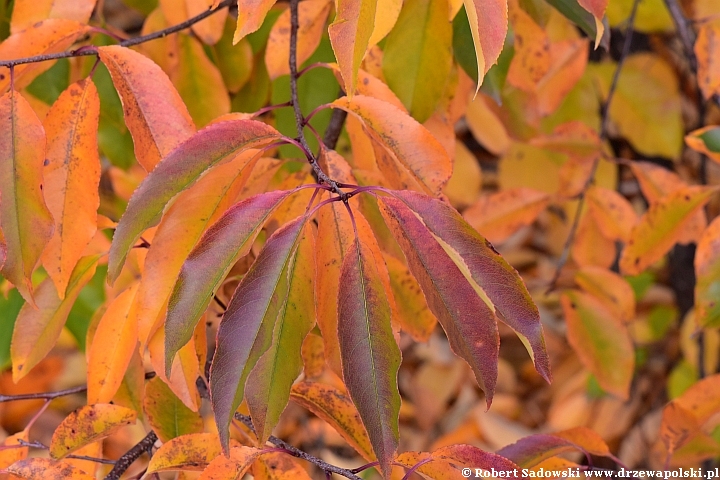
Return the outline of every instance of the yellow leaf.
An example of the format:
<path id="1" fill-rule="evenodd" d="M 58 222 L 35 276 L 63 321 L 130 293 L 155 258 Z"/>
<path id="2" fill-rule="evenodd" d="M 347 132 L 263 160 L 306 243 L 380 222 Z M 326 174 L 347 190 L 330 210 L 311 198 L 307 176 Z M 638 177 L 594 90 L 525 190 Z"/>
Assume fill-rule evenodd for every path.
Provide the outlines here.
<path id="1" fill-rule="evenodd" d="M 576 273 L 575 278 L 576 283 L 584 290 L 603 303 L 614 316 L 627 323 L 634 318 L 635 312 L 635 295 L 629 283 L 619 275 L 609 270 L 594 266 L 585 266 Z"/>
<path id="2" fill-rule="evenodd" d="M 217 456 L 207 467 L 200 476 L 198 480 L 240 480 L 249 469 L 258 457 L 264 453 L 263 450 L 251 447 L 243 446 L 238 447 L 230 447 L 229 456 L 221 455 Z"/>
<path id="3" fill-rule="evenodd" d="M 223 28 L 228 15 L 229 9 L 224 8 L 201 21 L 192 25 L 192 30 L 202 41 L 205 45 L 215 45 L 220 39 L 223 34 Z M 185 0 L 188 18 L 193 17 L 211 8 L 214 0 Z"/>
<path id="4" fill-rule="evenodd" d="M 505 153 L 510 146 L 511 141 L 504 125 L 501 121 L 498 114 L 500 108 L 495 105 L 493 100 L 481 93 L 476 98 L 467 105 L 466 120 L 474 138 L 489 151 L 495 155 L 501 155 Z"/>
<path id="5" fill-rule="evenodd" d="M 163 444 L 153 455 L 147 469 L 147 474 L 163 471 L 180 470 L 203 470 L 213 460 L 221 454 L 221 450 L 218 435 L 210 433 L 191 433 L 174 438 Z"/>
<path id="6" fill-rule="evenodd" d="M 25 480 L 95 480 L 95 477 L 90 475 L 66 462 L 57 462 L 46 458 L 34 457 L 17 462 L 6 469 L 8 473 Z"/>
<path id="7" fill-rule="evenodd" d="M 111 435 L 123 427 L 135 423 L 137 416 L 137 412 L 124 407 L 108 404 L 95 404 L 81 407 L 70 414 L 57 428 L 53 434 L 49 450 L 51 456 L 55 459 L 60 459 L 86 445 Z"/>
<path id="8" fill-rule="evenodd" d="M 259 457 L 253 466 L 253 473 L 255 480 L 312 480 L 308 474 L 291 456 L 286 453 L 280 452 L 272 452 Z"/>

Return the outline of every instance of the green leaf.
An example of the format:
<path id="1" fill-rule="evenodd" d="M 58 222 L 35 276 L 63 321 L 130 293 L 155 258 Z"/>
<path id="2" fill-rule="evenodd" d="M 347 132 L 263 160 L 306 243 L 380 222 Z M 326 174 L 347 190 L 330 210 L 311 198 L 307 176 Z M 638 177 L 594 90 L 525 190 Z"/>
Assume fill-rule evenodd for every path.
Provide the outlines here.
<path id="1" fill-rule="evenodd" d="M 0 369 L 5 369 L 10 363 L 10 347 L 12 334 L 17 315 L 24 303 L 23 298 L 16 289 L 12 289 L 8 292 L 7 297 L 0 295 Z"/>
<path id="2" fill-rule="evenodd" d="M 274 322 L 274 328 L 270 346 L 260 358 L 248 377 L 245 389 L 245 396 L 259 442 L 264 443 L 272 432 L 288 402 L 292 386 L 302 371 L 303 364 L 301 354 L 301 349 L 304 339 L 315 324 L 314 282 L 315 264 L 315 245 L 312 234 L 306 230 L 305 236 L 300 240 L 297 251 L 287 268 L 288 286 L 285 295 L 278 298 L 281 304 Z"/>
<path id="3" fill-rule="evenodd" d="M 221 218 L 209 228 L 191 252 L 183 265 L 169 300 L 167 312 L 165 349 L 166 367 L 170 368 L 174 357 L 178 350 L 190 340 L 197 322 L 205 310 L 230 269 L 238 259 L 248 253 L 261 228 L 274 210 L 292 191 L 276 191 L 257 195 L 236 204 L 225 212 Z"/>
<path id="4" fill-rule="evenodd" d="M 586 33 L 589 38 L 595 39 L 597 34 L 597 29 L 595 20 L 592 14 L 582 7 L 580 5 L 577 0 L 547 0 L 549 4 L 556 8 L 561 14 L 574 23 L 582 30 Z"/>
<path id="5" fill-rule="evenodd" d="M 128 252 L 144 230 L 158 223 L 165 208 L 176 195 L 193 184 L 207 169 L 232 158 L 244 150 L 264 146 L 280 138 L 280 134 L 273 128 L 261 122 L 250 120 L 232 120 L 214 124 L 198 132 L 173 150 L 145 179 L 132 196 L 127 208 L 116 229 L 109 255 L 108 280 L 114 282 L 121 270 Z"/>
<path id="6" fill-rule="evenodd" d="M 453 29 L 451 24 L 447 19 L 448 5 L 447 0 L 406 0 L 396 24 L 387 39 L 383 55 L 383 73 L 388 85 L 403 103 L 414 118 L 421 123 L 432 115 L 443 94 L 452 66 Z"/>
<path id="7" fill-rule="evenodd" d="M 189 409 L 158 376 L 146 382 L 143 409 L 149 424 L 162 442 L 167 442 L 172 439 L 183 435 L 203 432 L 204 423 L 200 414 Z"/>
<path id="8" fill-rule="evenodd" d="M 338 294 L 338 331 L 344 381 L 366 428 L 382 472 L 387 478 L 390 473 L 390 465 L 398 447 L 399 433 L 398 421 L 401 401 L 397 384 L 397 374 L 401 361 L 400 352 L 393 335 L 390 319 L 390 306 L 372 253 L 366 245 L 357 240 L 352 244 L 343 261 Z"/>
<path id="9" fill-rule="evenodd" d="M 283 226 L 270 237 L 255 261 L 237 287 L 220 324 L 217 335 L 217 346 L 210 373 L 210 389 L 213 408 L 222 446 L 226 453 L 229 449 L 229 427 L 235 412 L 242 401 L 247 376 L 265 351 L 270 347 L 275 323 L 289 290 L 288 270 L 295 260 L 299 241 L 307 218 L 303 216 Z"/>

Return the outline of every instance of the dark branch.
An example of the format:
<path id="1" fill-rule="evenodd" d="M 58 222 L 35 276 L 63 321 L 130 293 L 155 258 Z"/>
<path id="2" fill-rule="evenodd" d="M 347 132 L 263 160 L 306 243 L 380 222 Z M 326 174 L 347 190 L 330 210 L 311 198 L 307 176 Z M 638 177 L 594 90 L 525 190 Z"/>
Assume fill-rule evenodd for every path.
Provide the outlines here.
<path id="1" fill-rule="evenodd" d="M 281 448 L 291 455 L 309 462 L 323 470 L 326 474 L 330 473 L 334 473 L 352 480 L 363 480 L 350 470 L 341 468 L 326 462 L 295 447 L 276 437 L 271 435 L 268 441 L 277 447 Z M 255 432 L 251 417 L 236 412 L 235 419 L 241 422 L 253 432 Z"/>
<path id="2" fill-rule="evenodd" d="M 119 480 L 124 472 L 140 457 L 145 453 L 150 451 L 150 450 L 158 438 L 154 431 L 150 431 L 145 437 L 117 460 L 114 467 L 111 471 L 105 478 L 105 480 Z"/>
<path id="3" fill-rule="evenodd" d="M 145 35 L 125 40 L 119 43 L 120 46 L 127 47 L 138 45 L 156 39 L 161 38 L 188 28 L 213 14 L 223 8 L 225 8 L 235 3 L 235 0 L 223 0 L 215 10 L 207 10 L 183 22 L 165 29 Z M 0 67 L 7 67 L 11 68 L 17 65 L 74 57 L 93 55 L 98 54 L 95 48 L 82 47 L 77 50 L 22 58 L 18 59 L 0 61 Z"/>
<path id="4" fill-rule="evenodd" d="M 59 397 L 82 393 L 87 391 L 87 386 L 80 386 L 54 392 L 34 393 L 11 395 L 4 395 L 0 394 L 0 403 L 10 402 L 10 401 L 33 400 L 52 400 Z"/>
<path id="5" fill-rule="evenodd" d="M 332 113 L 331 119 L 323 138 L 323 142 L 328 149 L 335 149 L 336 146 L 347 116 L 347 111 L 340 109 L 334 109 Z"/>

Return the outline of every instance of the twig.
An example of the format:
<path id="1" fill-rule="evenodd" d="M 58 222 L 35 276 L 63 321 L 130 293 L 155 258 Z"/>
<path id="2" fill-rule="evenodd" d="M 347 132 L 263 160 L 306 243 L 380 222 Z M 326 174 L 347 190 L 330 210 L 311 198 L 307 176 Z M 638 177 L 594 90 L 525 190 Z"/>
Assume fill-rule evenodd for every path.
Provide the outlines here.
<path id="1" fill-rule="evenodd" d="M 609 88 L 607 97 L 601 108 L 601 123 L 599 137 L 601 148 L 608 135 L 609 115 L 610 106 L 619 82 L 620 74 L 626 58 L 629 54 L 632 41 L 634 24 L 639 4 L 639 0 L 634 0 L 626 31 L 626 35 L 622 51 Z M 579 225 L 585 201 L 586 192 L 593 180 L 599 165 L 599 157 L 594 162 L 587 180 L 578 196 L 578 204 L 570 231 L 567 238 L 560 258 L 554 274 L 549 284 L 546 294 L 551 292 L 555 289 L 562 270 L 569 257 L 569 252 L 574 242 Z"/>
<path id="2" fill-rule="evenodd" d="M 334 473 L 352 480 L 362 480 L 360 476 L 355 475 L 351 470 L 345 469 L 328 463 L 295 447 L 276 437 L 271 435 L 269 438 L 269 442 L 278 447 L 283 449 L 289 454 L 301 459 L 305 460 L 315 465 L 321 469 L 326 473 Z M 251 417 L 236 412 L 235 419 L 241 422 L 253 432 L 255 432 Z M 105 480 L 110 480 L 106 478 Z"/>
<path id="3" fill-rule="evenodd" d="M 340 109 L 333 109 L 332 115 L 330 121 L 323 138 L 323 142 L 328 149 L 335 149 L 338 140 L 347 117 L 347 111 Z"/>
<path id="4" fill-rule="evenodd" d="M 10 402 L 11 401 L 34 400 L 52 400 L 56 398 L 85 392 L 87 390 L 87 386 L 80 386 L 54 392 L 34 393 L 11 395 L 4 395 L 0 394 L 0 403 Z"/>
<path id="5" fill-rule="evenodd" d="M 102 464 L 115 465 L 116 461 L 100 458 L 81 455 L 75 455 L 71 454 L 64 457 L 65 458 L 81 460 L 89 461 Z M 48 446 L 38 441 L 29 442 L 19 439 L 17 447 L 24 447 L 35 448 L 45 450 L 49 450 Z"/>
<path id="6" fill-rule="evenodd" d="M 208 17 L 223 8 L 225 8 L 235 3 L 235 0 L 225 0 L 214 10 L 207 10 L 183 22 L 159 31 L 119 42 L 119 46 L 128 47 L 133 46 L 166 36 L 188 28 Z M 97 49 L 88 49 L 82 47 L 76 50 L 51 54 L 39 55 L 11 60 L 4 60 L 0 61 L 0 67 L 7 67 L 11 68 L 17 65 L 74 57 L 93 55 L 97 54 Z"/>
<path id="7" fill-rule="evenodd" d="M 158 438 L 154 431 L 150 431 L 145 437 L 117 460 L 114 467 L 111 471 L 105 478 L 105 480 L 119 480 L 123 473 L 144 453 L 149 452 L 152 447 Z"/>
<path id="8" fill-rule="evenodd" d="M 323 182 L 332 188 L 334 192 L 344 198 L 345 194 L 334 180 L 330 179 L 327 175 L 320 167 L 308 144 L 304 134 L 305 121 L 300 107 L 298 91 L 297 48 L 297 44 L 299 24 L 298 9 L 299 0 L 290 0 L 290 34 L 289 57 L 291 103 L 293 107 L 298 135 L 298 140 L 319 182 Z"/>

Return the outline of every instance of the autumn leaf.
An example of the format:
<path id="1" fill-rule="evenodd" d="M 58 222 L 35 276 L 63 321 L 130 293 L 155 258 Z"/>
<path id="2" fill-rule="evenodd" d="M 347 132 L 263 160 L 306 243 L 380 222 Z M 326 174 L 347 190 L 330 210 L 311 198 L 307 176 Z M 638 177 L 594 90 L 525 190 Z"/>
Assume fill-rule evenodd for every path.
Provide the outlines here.
<path id="1" fill-rule="evenodd" d="M 591 186 L 586 193 L 587 202 L 590 214 L 595 218 L 598 227 L 605 237 L 614 240 L 619 240 L 627 243 L 631 238 L 632 230 L 638 220 L 637 214 L 630 203 L 621 195 L 616 191 L 597 186 Z"/>
<path id="2" fill-rule="evenodd" d="M 383 473 L 389 476 L 391 460 L 397 448 L 399 436 L 398 425 L 400 398 L 397 388 L 397 374 L 401 361 L 400 352 L 395 342 L 390 323 L 390 306 L 372 254 L 367 246 L 356 239 L 346 254 L 341 269 L 341 282 L 338 293 L 338 328 L 344 380 L 366 428 Z"/>
<path id="3" fill-rule="evenodd" d="M 26 480 L 40 480 L 50 478 L 54 480 L 93 480 L 96 478 L 90 475 L 66 462 L 57 462 L 50 459 L 38 457 L 32 457 L 17 462 L 6 468 L 7 472 L 19 478 Z"/>
<path id="4" fill-rule="evenodd" d="M 705 327 L 714 327 L 720 323 L 720 279 L 720 221 L 717 217 L 708 227 L 703 234 L 698 244 L 694 260 L 696 279 L 695 293 L 696 311 L 696 317 L 700 326 Z"/>
<path id="5" fill-rule="evenodd" d="M 377 6 L 378 2 L 365 0 L 358 1 L 340 0 L 336 5 L 336 15 L 333 23 L 329 26 L 328 31 L 333 50 L 338 63 L 345 90 L 351 99 L 356 91 L 358 71 L 367 49 L 370 45 L 370 39 L 377 21 Z"/>
<path id="6" fill-rule="evenodd" d="M 137 160 L 147 171 L 153 170 L 157 163 L 178 145 L 192 135 L 196 130 L 187 108 L 165 73 L 154 63 L 143 55 L 129 49 L 117 46 L 108 46 L 98 48 L 99 56 L 108 69 L 116 89 L 123 103 L 126 124 L 133 137 L 134 149 Z"/>
<path id="7" fill-rule="evenodd" d="M 46 19 L 65 19 L 74 20 L 80 23 L 87 23 L 96 4 L 96 0 L 43 0 L 39 1 L 35 0 L 16 0 L 12 10 L 12 18 L 10 24 L 10 31 L 14 34 L 33 26 L 35 24 Z"/>
<path id="8" fill-rule="evenodd" d="M 246 446 L 230 447 L 228 456 L 220 455 L 210 462 L 210 463 L 200 476 L 198 480 L 241 480 L 246 472 L 247 472 L 258 457 L 264 453 L 261 449 Z"/>
<path id="9" fill-rule="evenodd" d="M 697 36 L 694 46 L 694 51 L 697 58 L 697 75 L 698 85 L 705 99 L 709 99 L 714 95 L 720 94 L 720 63 L 718 60 L 718 53 L 720 50 L 720 24 L 717 22 L 708 22 L 699 25 Z"/>
<path id="10" fill-rule="evenodd" d="M 148 474 L 156 472 L 178 470 L 186 471 L 191 470 L 203 470 L 212 461 L 221 454 L 221 449 L 216 435 L 211 433 L 191 433 L 180 436 L 174 437 L 160 447 L 153 455 L 147 469 Z"/>
<path id="11" fill-rule="evenodd" d="M 290 289 L 288 274 L 297 257 L 298 246 L 307 217 L 303 216 L 283 226 L 270 237 L 257 258 L 236 289 L 221 322 L 217 336 L 217 345 L 210 372 L 211 399 L 223 449 L 227 452 L 229 447 L 229 427 L 235 412 L 242 400 L 247 376 L 271 343 L 273 330 L 278 316 L 283 315 Z M 282 301 L 274 301 L 277 297 Z"/>
<path id="12" fill-rule="evenodd" d="M 604 440 L 596 433 L 584 426 L 550 434 L 537 434 L 525 437 L 518 441 L 501 449 L 497 453 L 511 460 L 523 468 L 530 468 L 547 459 L 562 453 L 575 450 L 591 455 L 602 456 L 611 456 L 610 450 Z"/>
<path id="13" fill-rule="evenodd" d="M 43 194 L 47 205 L 55 221 L 54 232 L 42 256 L 42 263 L 55 284 L 60 298 L 64 298 L 70 276 L 75 265 L 94 236 L 97 229 L 97 212 L 100 202 L 98 190 L 100 179 L 100 160 L 98 154 L 97 133 L 100 108 L 98 93 L 91 79 L 84 79 L 70 86 L 58 99 L 48 113 L 44 125 L 48 141 L 43 177 L 44 181 Z"/>
<path id="14" fill-rule="evenodd" d="M 88 444 L 111 435 L 124 426 L 135 423 L 137 415 L 135 411 L 124 407 L 108 404 L 95 404 L 81 407 L 73 412 L 58 426 L 53 435 L 49 450 L 51 456 L 55 459 L 61 459 L 76 450 Z"/>
<path id="15" fill-rule="evenodd" d="M 284 452 L 273 452 L 261 455 L 253 465 L 253 474 L 255 479 L 260 480 L 311 480 L 311 478 L 305 469 L 291 456 Z"/>
<path id="16" fill-rule="evenodd" d="M 238 12 L 237 25 L 233 40 L 233 44 L 237 44 L 240 40 L 249 34 L 255 32 L 262 24 L 270 8 L 274 5 L 276 0 L 238 0 Z"/>
<path id="17" fill-rule="evenodd" d="M 476 55 L 478 74 L 478 91 L 485 74 L 498 59 L 502 50 L 508 28 L 508 5 L 506 0 L 463 0 L 470 25 Z"/>
<path id="18" fill-rule="evenodd" d="M 585 266 L 576 272 L 575 276 L 575 280 L 581 288 L 599 300 L 612 312 L 614 317 L 626 322 L 632 320 L 635 314 L 635 295 L 629 283 L 619 275 L 609 270 L 600 267 L 592 266 Z"/>
<path id="19" fill-rule="evenodd" d="M 708 156 L 708 157 L 716 162 L 720 163 L 720 127 L 714 125 L 712 126 L 707 126 L 689 133 L 685 138 L 685 141 L 688 146 L 693 149 Z"/>
<path id="20" fill-rule="evenodd" d="M 170 389 L 161 378 L 156 377 L 146 382 L 143 408 L 148 422 L 161 441 L 166 442 L 185 435 L 202 433 L 204 425 L 202 418 L 198 412 L 194 412 L 187 407 L 182 402 Z"/>
<path id="21" fill-rule="evenodd" d="M 128 251 L 144 230 L 158 223 L 164 210 L 173 197 L 193 184 L 208 168 L 232 159 L 236 155 L 244 150 L 265 145 L 281 137 L 275 129 L 260 122 L 249 120 L 235 120 L 213 124 L 198 132 L 171 152 L 146 178 L 133 195 L 124 214 L 117 227 L 110 252 L 108 278 L 111 283 L 117 278 L 124 263 Z"/>

